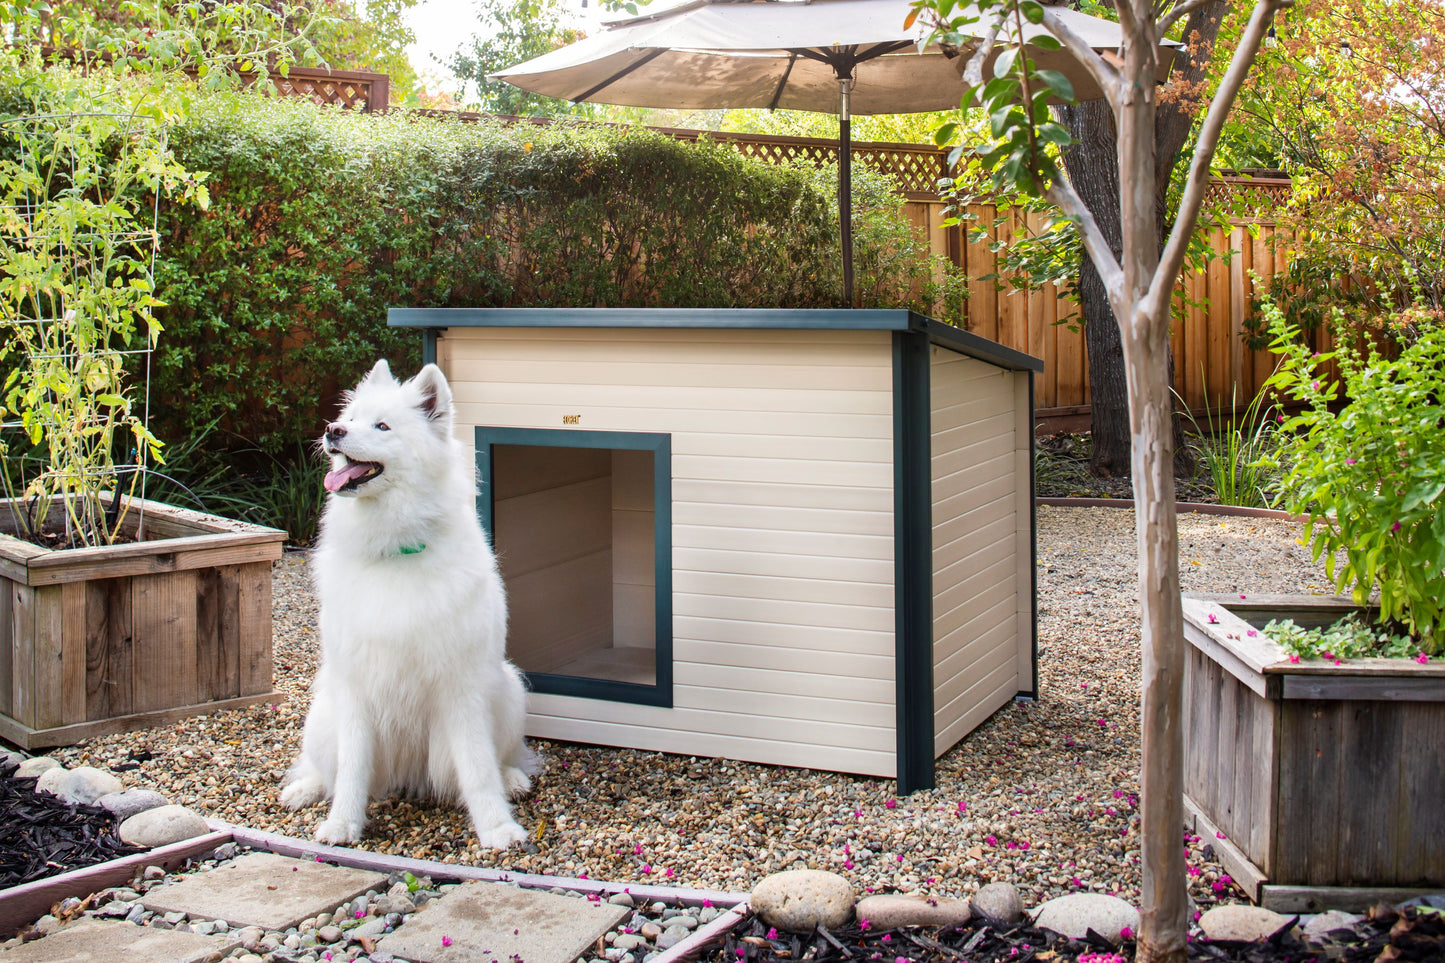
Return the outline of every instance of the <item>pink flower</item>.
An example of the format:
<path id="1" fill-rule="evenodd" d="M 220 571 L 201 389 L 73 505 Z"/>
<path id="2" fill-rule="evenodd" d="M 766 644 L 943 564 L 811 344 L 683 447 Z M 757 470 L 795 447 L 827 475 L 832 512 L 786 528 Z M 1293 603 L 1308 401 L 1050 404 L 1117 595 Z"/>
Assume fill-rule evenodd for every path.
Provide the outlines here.
<path id="1" fill-rule="evenodd" d="M 644 863 L 641 868 L 641 873 L 645 875 L 651 874 L 652 868 L 650 864 Z"/>
<path id="2" fill-rule="evenodd" d="M 1117 799 L 1123 798 L 1124 795 L 1123 791 L 1119 789 L 1115 789 L 1113 792 L 1113 797 Z"/>
<path id="3" fill-rule="evenodd" d="M 1120 935 L 1122 939 L 1133 939 L 1134 934 L 1131 928 L 1127 926 L 1123 926 L 1120 931 Z"/>
<path id="4" fill-rule="evenodd" d="M 1319 390 L 1320 386 L 1320 381 L 1316 380 L 1312 382 L 1312 390 Z"/>
<path id="5" fill-rule="evenodd" d="M 778 932 L 775 927 L 770 927 L 766 935 L 766 939 L 771 940 L 778 940 Z"/>
<path id="6" fill-rule="evenodd" d="M 634 855 L 641 855 L 643 851 L 643 847 L 639 844 L 635 844 L 634 849 Z"/>
<path id="7" fill-rule="evenodd" d="M 881 938 L 881 942 L 891 942 L 892 938 L 890 934 L 884 934 Z"/>
<path id="8" fill-rule="evenodd" d="M 992 846 L 997 846 L 997 840 L 994 835 L 990 834 L 985 837 L 985 841 L 987 845 Z"/>
<path id="9" fill-rule="evenodd" d="M 1196 877 L 1202 875 L 1202 871 L 1199 867 L 1193 866 L 1189 866 L 1187 870 L 1189 876 Z"/>
<path id="10" fill-rule="evenodd" d="M 1213 612 L 1208 615 L 1208 620 L 1209 624 L 1218 624 L 1219 621 L 1217 617 Z"/>
<path id="11" fill-rule="evenodd" d="M 1346 458 L 1344 463 L 1348 466 L 1352 466 L 1357 464 L 1357 460 L 1353 458 Z"/>
<path id="12" fill-rule="evenodd" d="M 1401 531 L 1402 525 L 1399 521 L 1395 521 L 1392 525 L 1391 529 L 1391 533 Z"/>
<path id="13" fill-rule="evenodd" d="M 452 939 L 448 936 L 443 935 L 441 939 L 441 943 L 443 947 L 450 947 L 453 943 Z"/>
<path id="14" fill-rule="evenodd" d="M 1217 880 L 1212 885 L 1213 892 L 1222 893 L 1226 890 L 1226 884 L 1221 880 Z"/>
<path id="15" fill-rule="evenodd" d="M 964 801 L 960 801 L 957 806 L 957 810 L 960 814 L 967 811 L 967 803 Z"/>
<path id="16" fill-rule="evenodd" d="M 1289 661 L 1292 663 L 1300 663 L 1300 656 L 1297 654 L 1293 654 L 1289 656 Z"/>
<path id="17" fill-rule="evenodd" d="M 1246 635 L 1250 637 L 1255 637 L 1258 635 L 1257 631 L 1253 629 L 1248 629 Z"/>
<path id="18" fill-rule="evenodd" d="M 1241 600 L 1245 600 L 1247 598 L 1246 594 L 1240 592 L 1239 597 Z"/>
<path id="19" fill-rule="evenodd" d="M 1419 664 L 1427 664 L 1430 660 L 1429 656 L 1421 650 L 1414 659 L 1415 662 Z"/>
<path id="20" fill-rule="evenodd" d="M 601 902 L 601 897 L 599 893 L 592 893 L 587 895 L 586 899 L 590 902 L 599 903 Z"/>
<path id="21" fill-rule="evenodd" d="M 666 869 L 665 874 L 666 878 L 674 878 L 675 874 L 673 869 L 669 867 Z"/>
<path id="22" fill-rule="evenodd" d="M 1080 879 L 1076 876 L 1071 878 L 1070 882 L 1071 886 L 1077 888 L 1082 886 Z"/>
<path id="23" fill-rule="evenodd" d="M 890 809 L 896 808 L 897 804 L 896 800 L 890 797 L 885 803 L 885 808 Z"/>
<path id="24" fill-rule="evenodd" d="M 1221 831 L 1216 831 L 1216 837 L 1221 840 L 1227 839 L 1226 835 Z"/>
<path id="25" fill-rule="evenodd" d="M 354 911 L 354 918 L 358 919 L 362 919 L 365 915 L 365 911 L 360 909 Z"/>
<path id="26" fill-rule="evenodd" d="M 854 862 L 850 859 L 845 859 L 844 864 L 844 868 L 850 870 L 854 868 L 855 866 Z"/>
<path id="27" fill-rule="evenodd" d="M 865 918 L 859 921 L 860 930 L 865 931 L 869 930 L 871 927 L 870 921 Z"/>

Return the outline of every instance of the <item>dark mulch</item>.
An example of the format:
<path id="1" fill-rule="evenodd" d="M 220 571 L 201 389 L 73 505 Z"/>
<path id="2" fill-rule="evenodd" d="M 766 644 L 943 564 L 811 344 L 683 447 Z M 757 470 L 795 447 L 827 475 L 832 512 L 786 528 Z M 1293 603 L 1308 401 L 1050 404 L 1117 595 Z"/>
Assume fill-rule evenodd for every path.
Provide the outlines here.
<path id="1" fill-rule="evenodd" d="M 111 813 L 98 806 L 68 803 L 53 794 L 35 791 L 35 778 L 14 778 L 15 765 L 0 766 L 0 885 L 2 889 L 139 852 L 144 849 L 123 844 L 116 835 L 116 823 Z"/>
<path id="2" fill-rule="evenodd" d="M 704 952 L 703 963 L 873 963 L 956 963 L 963 960 L 984 963 L 1130 963 L 1134 958 L 1134 944 L 1129 940 L 1118 948 L 1091 932 L 1087 940 L 1071 940 L 1050 931 L 1026 926 L 997 926 L 980 920 L 960 928 L 863 929 L 856 922 L 831 932 L 821 929 L 804 935 L 778 931 L 754 917 L 735 928 L 721 943 Z M 1445 960 L 1445 913 L 1410 907 L 1399 911 L 1381 906 L 1355 931 L 1338 931 L 1339 942 L 1328 952 L 1309 947 L 1288 934 L 1289 926 L 1267 941 L 1252 943 L 1193 940 L 1187 949 L 1190 960 L 1202 963 L 1300 963 L 1328 958 L 1343 963 L 1440 963 Z"/>
<path id="3" fill-rule="evenodd" d="M 1041 436 L 1036 439 L 1035 485 L 1039 497 L 1075 497 L 1133 499 L 1132 481 L 1128 474 L 1110 477 L 1095 477 L 1088 468 L 1093 443 L 1088 432 Z M 1201 459 L 1196 458 L 1195 473 L 1189 477 L 1175 476 L 1177 501 L 1215 504 L 1217 500 L 1211 479 Z"/>

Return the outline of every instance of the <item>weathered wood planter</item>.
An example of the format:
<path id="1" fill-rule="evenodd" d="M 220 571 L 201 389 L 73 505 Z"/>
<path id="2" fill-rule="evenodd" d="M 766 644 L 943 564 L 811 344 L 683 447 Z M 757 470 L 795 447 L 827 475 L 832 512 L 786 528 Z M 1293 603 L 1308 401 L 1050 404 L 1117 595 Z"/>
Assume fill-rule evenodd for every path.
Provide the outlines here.
<path id="1" fill-rule="evenodd" d="M 1445 662 L 1436 659 L 1422 665 L 1404 659 L 1355 659 L 1338 666 L 1320 659 L 1291 663 L 1285 651 L 1258 632 L 1269 620 L 1287 618 L 1309 627 L 1332 623 L 1356 608 L 1347 601 L 1306 596 L 1186 596 L 1183 603 L 1188 647 L 1185 681 L 1185 803 L 1200 835 L 1214 846 L 1228 871 L 1255 902 L 1288 913 L 1326 908 L 1361 909 L 1375 902 L 1445 888 Z"/>
<path id="2" fill-rule="evenodd" d="M 72 743 L 93 736 L 131 730 L 190 716 L 272 699 L 271 563 L 281 556 L 285 532 L 136 499 L 128 523 L 142 528 L 137 542 L 96 548 L 49 550 L 14 537 L 13 518 L 0 500 L 0 737 L 27 749 Z"/>

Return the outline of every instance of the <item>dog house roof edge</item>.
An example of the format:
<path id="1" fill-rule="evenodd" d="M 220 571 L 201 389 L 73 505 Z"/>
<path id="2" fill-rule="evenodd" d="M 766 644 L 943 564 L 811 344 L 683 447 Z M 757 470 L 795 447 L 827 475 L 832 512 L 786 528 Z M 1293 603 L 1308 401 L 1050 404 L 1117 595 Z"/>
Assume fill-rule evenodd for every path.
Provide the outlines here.
<path id="1" fill-rule="evenodd" d="M 912 331 L 925 334 L 932 343 L 1009 370 L 1043 372 L 1043 360 L 909 310 L 899 309 L 747 309 L 725 308 L 389 308 L 388 326 L 435 330 L 474 327 L 522 328 L 719 328 L 773 330 L 873 330 Z"/>

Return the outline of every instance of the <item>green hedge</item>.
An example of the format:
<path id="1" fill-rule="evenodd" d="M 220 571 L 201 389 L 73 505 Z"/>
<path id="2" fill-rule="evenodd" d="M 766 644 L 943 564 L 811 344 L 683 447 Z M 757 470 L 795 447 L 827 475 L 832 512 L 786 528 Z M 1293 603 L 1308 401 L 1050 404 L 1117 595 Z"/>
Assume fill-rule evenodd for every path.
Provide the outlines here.
<path id="1" fill-rule="evenodd" d="M 163 330 L 152 368 L 151 419 L 154 432 L 175 446 L 207 436 L 207 449 L 257 449 L 273 458 L 291 454 L 298 440 L 314 437 L 339 393 L 382 356 L 405 372 L 419 365 L 419 335 L 386 328 L 388 306 L 568 306 L 829 307 L 838 305 L 840 281 L 834 171 L 763 164 L 722 145 L 688 144 L 643 130 L 478 123 L 401 114 L 373 116 L 251 94 L 200 94 L 171 142 L 186 167 L 209 172 L 210 209 L 163 204 L 158 282 Z M 858 287 L 864 306 L 907 306 L 927 311 L 940 296 L 933 259 L 908 226 L 887 178 L 854 173 Z M 44 107 L 44 77 L 0 78 L 0 118 Z"/>

